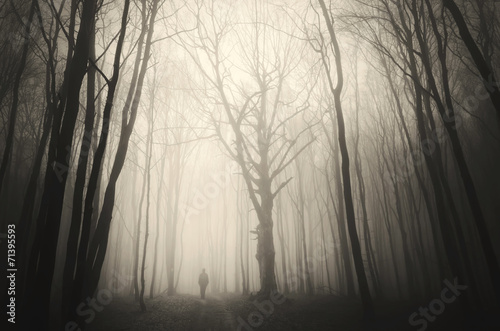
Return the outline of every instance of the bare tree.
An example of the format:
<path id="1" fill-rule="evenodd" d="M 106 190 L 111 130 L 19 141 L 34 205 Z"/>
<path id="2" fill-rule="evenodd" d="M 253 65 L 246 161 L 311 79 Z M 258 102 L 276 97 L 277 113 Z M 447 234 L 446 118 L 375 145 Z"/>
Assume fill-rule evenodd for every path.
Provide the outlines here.
<path id="1" fill-rule="evenodd" d="M 132 133 L 137 116 L 137 111 L 141 97 L 143 85 L 148 65 L 148 61 L 151 54 L 151 47 L 155 21 L 159 0 L 154 0 L 151 5 L 150 10 L 149 20 L 147 21 L 143 10 L 143 28 L 147 28 L 147 35 L 144 44 L 144 52 L 142 57 L 138 56 L 136 62 L 141 66 L 135 66 L 134 71 L 137 81 L 133 80 L 122 113 L 122 126 L 118 148 L 104 197 L 103 204 L 97 227 L 88 251 L 85 275 L 88 282 L 84 293 L 93 293 L 97 286 L 105 255 L 108 241 L 109 230 L 115 199 L 116 183 L 123 167 L 128 149 L 129 140 Z"/>
<path id="2" fill-rule="evenodd" d="M 12 152 L 18 108 L 19 100 L 19 92 L 22 76 L 25 69 L 30 46 L 30 33 L 34 19 L 35 11 L 37 8 L 35 0 L 31 2 L 27 23 L 23 27 L 23 33 L 22 35 L 24 39 L 22 45 L 21 57 L 17 69 L 13 83 L 12 92 L 12 100 L 6 141 L 1 164 L 0 165 L 0 193 L 1 191 L 3 182 Z M 14 6 L 13 10 L 16 10 Z"/>
<path id="3" fill-rule="evenodd" d="M 337 80 L 335 86 L 332 78 L 329 64 L 324 53 L 322 53 L 323 66 L 326 72 L 331 93 L 333 94 L 335 106 L 338 129 L 338 140 L 342 157 L 342 175 L 347 222 L 356 273 L 364 310 L 365 316 L 371 318 L 373 314 L 373 305 L 361 254 L 361 249 L 356 228 L 351 186 L 348 149 L 347 148 L 345 127 L 341 101 L 341 94 L 343 86 L 343 74 L 340 49 L 333 25 L 333 20 L 323 0 L 319 0 L 322 12 L 326 23 L 333 48 Z"/>
<path id="4" fill-rule="evenodd" d="M 256 257 L 259 263 L 260 287 L 259 295 L 267 296 L 276 289 L 275 270 L 274 262 L 275 258 L 272 212 L 275 198 L 291 179 L 289 178 L 280 183 L 276 189 L 272 190 L 272 184 L 289 164 L 304 150 L 311 144 L 312 140 L 304 144 L 295 153 L 291 154 L 293 147 L 306 128 L 296 136 L 288 139 L 279 131 L 293 118 L 303 112 L 307 105 L 298 106 L 295 111 L 282 118 L 278 116 L 283 104 L 283 88 L 286 80 L 296 66 L 296 60 L 302 49 L 293 42 L 293 37 L 285 37 L 276 32 L 271 32 L 259 18 L 262 13 L 256 8 L 256 20 L 252 30 L 246 31 L 252 39 L 252 57 L 244 53 L 246 67 L 244 70 L 257 88 L 253 93 L 244 87 L 238 87 L 237 83 L 232 79 L 224 42 L 228 34 L 234 32 L 236 38 L 243 40 L 242 32 L 235 31 L 229 17 L 231 9 L 225 9 L 224 20 L 218 22 L 214 3 L 210 3 L 206 7 L 199 5 L 193 14 L 198 18 L 196 33 L 189 42 L 180 41 L 213 91 L 222 109 L 225 120 L 216 113 L 208 114 L 223 146 L 232 159 L 236 160 L 240 166 L 253 205 L 259 221 L 257 228 L 253 231 L 257 236 L 257 252 Z M 265 46 L 264 38 L 268 33 L 276 33 L 277 45 Z M 228 141 L 225 136 L 227 125 L 234 136 L 234 141 Z M 200 54 L 208 59 L 210 66 L 206 68 Z M 208 15 L 209 24 L 200 18 L 204 12 Z M 227 88 L 229 83 L 233 88 Z"/>
<path id="5" fill-rule="evenodd" d="M 442 2 L 444 6 L 451 14 L 459 31 L 461 37 L 470 54 L 473 61 L 483 80 L 484 85 L 490 97 L 492 103 L 496 111 L 498 125 L 500 128 L 500 91 L 496 77 L 492 67 L 488 63 L 485 58 L 487 54 L 483 54 L 473 38 L 461 12 L 454 0 L 443 0 Z M 481 18 L 481 24 L 485 24 L 484 18 Z"/>
<path id="6" fill-rule="evenodd" d="M 27 310 L 39 317 L 32 327 L 42 326 L 48 329 L 49 317 L 49 303 L 56 256 L 56 252 L 66 183 L 68 177 L 69 161 L 67 148 L 72 146 L 74 129 L 79 107 L 79 97 L 83 79 L 86 73 L 88 59 L 90 47 L 90 34 L 94 23 L 97 1 L 89 1 L 84 3 L 82 10 L 81 23 L 76 41 L 74 55 L 70 63 L 67 87 L 67 98 L 64 108 L 64 114 L 60 129 L 55 121 L 56 129 L 52 131 L 51 146 L 55 155 L 55 159 L 48 158 L 45 187 L 42 199 L 42 207 L 39 212 L 37 222 L 41 226 L 37 228 L 35 243 L 29 262 L 36 267 L 36 262 L 39 258 L 39 268 L 34 272 L 28 274 L 31 279 L 28 283 L 32 285 L 33 294 L 27 303 Z M 33 323 L 35 319 L 30 319 L 27 323 Z"/>

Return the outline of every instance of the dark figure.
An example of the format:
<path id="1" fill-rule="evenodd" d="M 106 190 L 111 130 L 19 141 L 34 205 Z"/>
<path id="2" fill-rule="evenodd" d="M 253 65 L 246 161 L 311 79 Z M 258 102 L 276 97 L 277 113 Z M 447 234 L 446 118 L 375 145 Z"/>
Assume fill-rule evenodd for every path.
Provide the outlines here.
<path id="1" fill-rule="evenodd" d="M 209 282 L 209 279 L 207 273 L 206 273 L 204 268 L 203 267 L 202 272 L 199 277 L 199 281 L 198 281 L 200 288 L 201 299 L 205 299 L 205 294 L 206 288 Z"/>

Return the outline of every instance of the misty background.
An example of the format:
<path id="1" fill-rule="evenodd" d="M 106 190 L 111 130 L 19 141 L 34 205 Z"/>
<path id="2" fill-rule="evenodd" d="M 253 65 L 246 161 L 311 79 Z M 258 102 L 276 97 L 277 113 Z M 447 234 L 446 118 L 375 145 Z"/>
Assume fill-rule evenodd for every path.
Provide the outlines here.
<path id="1" fill-rule="evenodd" d="M 16 224 L 18 319 L 48 327 L 60 326 L 75 316 L 74 307 L 100 289 L 114 289 L 117 279 L 123 285 L 113 295 L 136 301 L 144 312 L 155 296 L 199 295 L 198 275 L 204 267 L 210 278 L 208 297 L 230 292 L 263 299 L 276 290 L 287 296 L 337 296 L 358 300 L 366 319 L 387 302 L 428 302 L 443 290 L 443 281 L 457 279 L 469 289 L 460 299 L 462 311 L 496 311 L 500 294 L 498 257 L 500 177 L 500 94 L 497 81 L 499 62 L 498 2 L 481 0 L 467 1 L 392 0 L 366 1 L 83 1 L 6 1 L 0 5 L 0 150 L 3 154 L 0 172 L 0 213 L 2 233 L 7 233 L 7 224 Z"/>

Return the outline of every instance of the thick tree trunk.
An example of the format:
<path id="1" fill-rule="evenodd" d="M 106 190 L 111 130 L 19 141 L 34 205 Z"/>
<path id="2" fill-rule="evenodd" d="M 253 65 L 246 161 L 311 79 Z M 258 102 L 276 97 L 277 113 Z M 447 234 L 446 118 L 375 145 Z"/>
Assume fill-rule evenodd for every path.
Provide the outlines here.
<path id="1" fill-rule="evenodd" d="M 335 157 L 333 161 L 336 181 L 336 189 L 338 209 L 337 222 L 340 244 L 341 242 L 341 251 L 344 264 L 345 274 L 347 286 L 347 296 L 354 296 L 355 294 L 354 278 L 350 253 L 350 248 L 347 236 L 345 212 L 344 193 L 342 187 L 341 171 L 339 163 L 340 157 L 339 149 L 337 144 L 335 144 L 334 148 Z M 331 119 L 333 124 L 334 118 L 332 114 Z"/>
<path id="2" fill-rule="evenodd" d="M 73 280 L 77 258 L 78 241 L 79 241 L 82 218 L 84 190 L 85 186 L 88 160 L 90 151 L 94 120 L 95 108 L 94 104 L 96 71 L 95 67 L 91 65 L 88 70 L 87 79 L 87 98 L 84 131 L 80 146 L 80 153 L 77 164 L 76 178 L 74 186 L 71 221 L 66 248 L 65 264 L 63 274 L 62 305 L 62 316 L 66 316 L 70 307 L 69 303 L 71 297 L 73 285 Z M 95 23 L 91 30 L 89 45 L 90 45 L 89 54 L 89 59 L 95 62 Z"/>
<path id="3" fill-rule="evenodd" d="M 256 258 L 258 260 L 260 279 L 260 287 L 259 296 L 265 297 L 269 297 L 272 291 L 277 289 L 274 270 L 274 261 L 275 255 L 273 238 L 272 233 L 272 221 L 270 222 L 262 223 L 259 233 Z"/>
<path id="4" fill-rule="evenodd" d="M 96 1 L 88 1 L 83 4 L 81 23 L 75 47 L 74 56 L 71 61 L 69 73 L 68 92 L 62 124 L 57 140 L 55 164 L 47 163 L 46 184 L 41 202 L 47 207 L 41 209 L 37 219 L 41 231 L 36 233 L 40 246 L 39 255 L 35 244 L 32 256 L 34 262 L 39 257 L 37 272 L 32 274 L 33 293 L 27 304 L 32 315 L 26 322 L 28 328 L 49 328 L 49 318 L 50 296 L 55 264 L 57 247 L 66 182 L 68 176 L 69 164 L 75 124 L 79 108 L 79 101 L 81 85 L 86 72 L 89 50 L 90 34 L 94 23 L 96 7 Z"/>
<path id="5" fill-rule="evenodd" d="M 117 43 L 113 65 L 113 73 L 111 78 L 108 83 L 108 92 L 106 101 L 106 105 L 103 111 L 103 123 L 98 146 L 94 154 L 94 158 L 89 178 L 85 199 L 82 224 L 80 232 L 80 237 L 76 259 L 76 270 L 72 287 L 72 295 L 70 305 L 70 317 L 74 317 L 77 307 L 85 296 L 84 289 L 86 280 L 85 276 L 87 253 L 88 246 L 90 241 L 91 222 L 93 211 L 94 196 L 97 190 L 99 178 L 109 133 L 109 129 L 112 107 L 116 89 L 117 82 L 120 74 L 120 62 L 121 52 L 126 32 L 126 26 L 130 1 L 126 0 L 122 16 L 120 36 Z M 81 218 L 81 211 L 76 217 Z M 67 240 L 77 240 L 72 237 Z M 69 269 L 64 272 L 72 272 Z"/>
<path id="6" fill-rule="evenodd" d="M 72 0 L 68 31 L 69 32 L 68 41 L 69 46 L 66 55 L 66 64 L 63 81 L 57 95 L 53 97 L 52 114 L 52 126 L 50 132 L 50 140 L 47 155 L 47 159 L 46 164 L 50 167 L 55 163 L 57 143 L 64 109 L 68 93 L 68 87 L 70 79 L 72 56 L 73 58 L 75 20 L 76 12 L 76 0 Z M 23 307 L 21 311 L 21 317 L 24 312 L 29 310 L 30 301 L 33 294 L 35 284 L 31 279 L 36 272 L 38 263 L 38 258 L 40 247 L 43 237 L 36 234 L 41 234 L 46 222 L 38 222 L 34 215 L 30 215 L 31 228 L 35 224 L 34 236 L 29 256 L 24 263 L 26 265 L 21 272 L 19 283 L 23 286 L 21 292 L 23 296 Z M 42 196 L 38 214 L 45 214 L 48 209 L 48 196 L 42 192 Z M 53 74 L 52 83 L 51 87 L 54 94 L 56 93 L 55 76 L 55 69 L 53 64 L 51 70 Z M 51 177 L 47 175 L 47 170 L 44 177 L 44 189 L 50 185 Z M 35 203 L 35 195 L 33 195 L 31 200 L 24 203 Z M 57 42 L 54 42 L 52 50 L 54 54 Z M 32 233 L 26 233 L 26 242 L 31 234 Z M 29 280 L 25 283 L 25 279 Z M 57 104 L 57 97 L 59 103 Z"/>
<path id="7" fill-rule="evenodd" d="M 269 188 L 262 195 L 262 212 L 259 218 L 259 223 L 257 233 L 257 252 L 256 257 L 259 266 L 260 284 L 260 290 L 257 294 L 262 297 L 269 297 L 272 291 L 277 290 L 274 265 L 275 261 L 275 252 L 273 236 L 273 222 L 272 217 L 273 201 L 270 186 L 270 181 L 264 187 Z"/>

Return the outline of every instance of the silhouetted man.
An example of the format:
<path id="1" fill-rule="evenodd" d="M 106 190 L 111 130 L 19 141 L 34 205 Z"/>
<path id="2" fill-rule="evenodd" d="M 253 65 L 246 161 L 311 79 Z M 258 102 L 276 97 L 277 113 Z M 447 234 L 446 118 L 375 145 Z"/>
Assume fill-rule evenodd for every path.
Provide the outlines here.
<path id="1" fill-rule="evenodd" d="M 200 288 L 201 299 L 205 299 L 205 294 L 206 288 L 209 282 L 209 279 L 207 273 L 206 273 L 204 268 L 203 267 L 202 272 L 199 277 L 199 281 L 198 281 Z"/>

